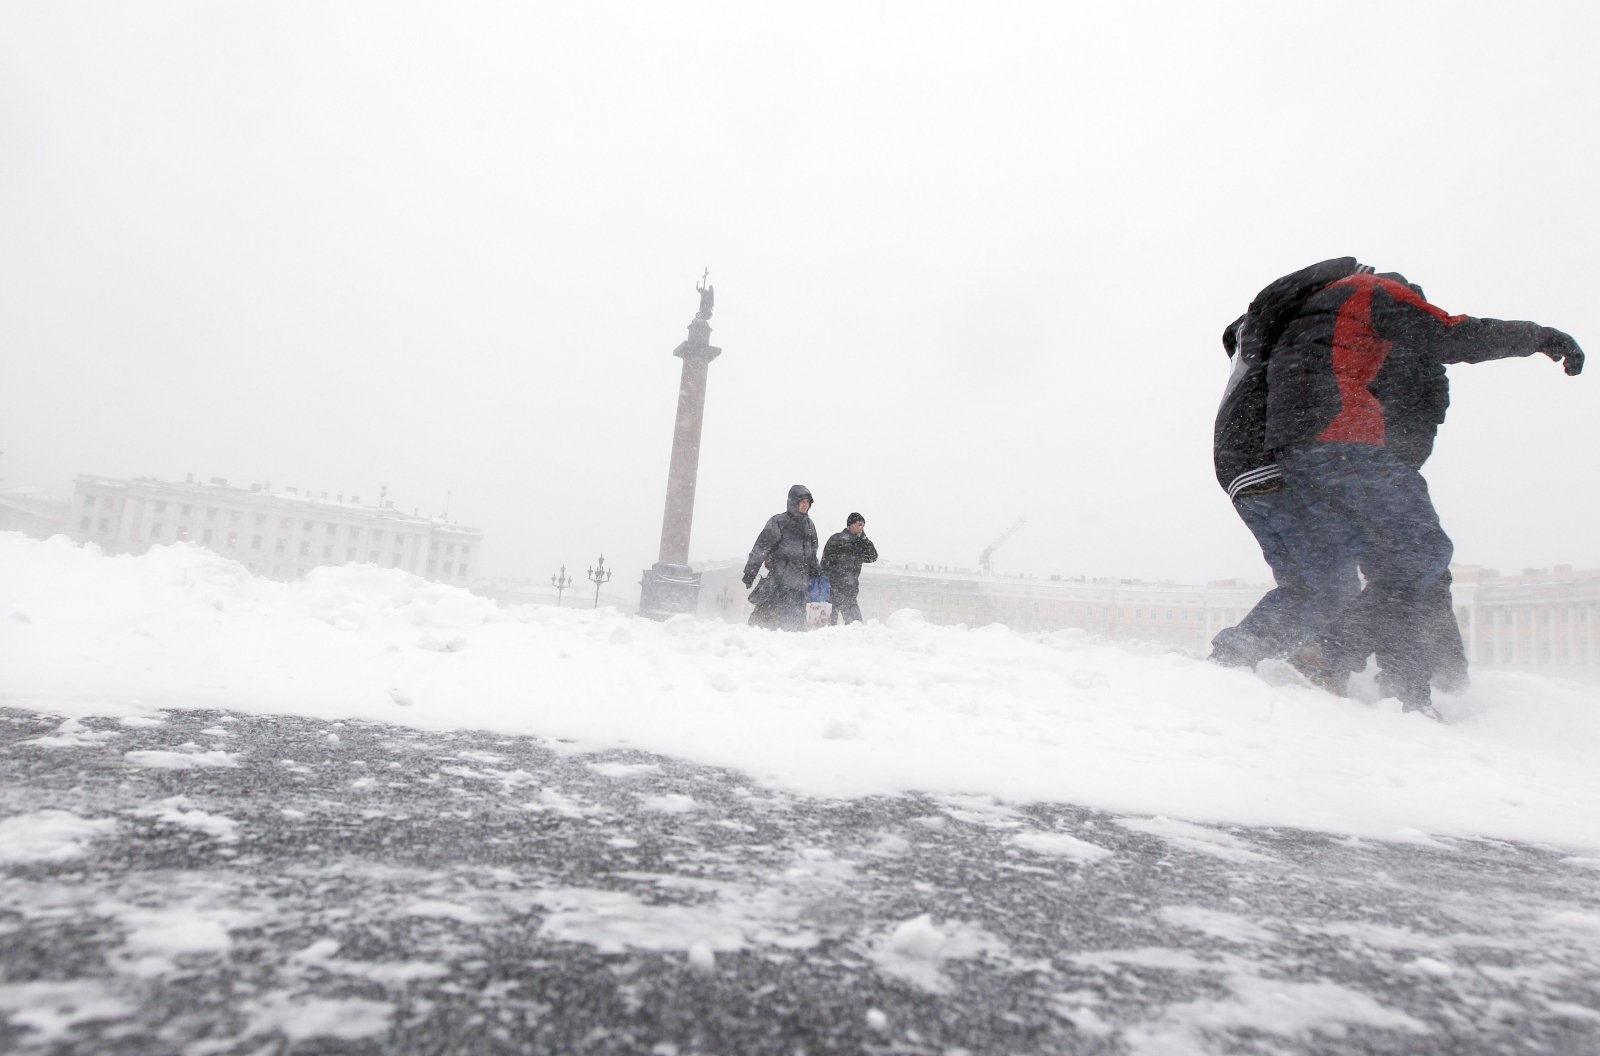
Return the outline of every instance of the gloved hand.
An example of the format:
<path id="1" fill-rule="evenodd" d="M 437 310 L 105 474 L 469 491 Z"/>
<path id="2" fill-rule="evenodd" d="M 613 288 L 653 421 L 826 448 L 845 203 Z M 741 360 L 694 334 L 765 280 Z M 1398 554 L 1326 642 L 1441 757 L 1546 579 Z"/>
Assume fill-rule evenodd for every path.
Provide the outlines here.
<path id="1" fill-rule="evenodd" d="M 753 575 L 747 574 L 742 577 L 742 581 L 745 588 L 748 589 L 752 588 L 756 577 Z"/>
<path id="2" fill-rule="evenodd" d="M 1553 328 L 1547 328 L 1541 344 L 1541 351 L 1555 361 L 1562 362 L 1566 375 L 1575 376 L 1582 372 L 1584 361 L 1584 353 L 1571 336 Z"/>

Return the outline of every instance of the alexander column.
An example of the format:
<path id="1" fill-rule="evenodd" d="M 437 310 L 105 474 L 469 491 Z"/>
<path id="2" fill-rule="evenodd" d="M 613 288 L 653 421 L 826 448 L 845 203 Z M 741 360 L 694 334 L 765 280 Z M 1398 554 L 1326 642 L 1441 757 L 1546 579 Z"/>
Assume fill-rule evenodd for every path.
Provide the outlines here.
<path id="1" fill-rule="evenodd" d="M 658 562 L 643 573 L 639 614 L 658 619 L 697 611 L 700 576 L 687 565 L 709 363 L 722 351 L 709 343 L 715 289 L 707 283 L 709 268 L 695 287 L 700 296 L 700 308 L 688 326 L 688 339 L 678 345 L 673 354 L 683 359 L 683 363 Z"/>

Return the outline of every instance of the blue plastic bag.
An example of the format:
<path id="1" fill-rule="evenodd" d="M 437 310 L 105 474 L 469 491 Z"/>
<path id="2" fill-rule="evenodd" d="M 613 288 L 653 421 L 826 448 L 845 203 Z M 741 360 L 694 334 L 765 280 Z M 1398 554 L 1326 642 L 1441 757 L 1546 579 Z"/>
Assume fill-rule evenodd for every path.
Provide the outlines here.
<path id="1" fill-rule="evenodd" d="M 825 576 L 819 576 L 811 579 L 807 599 L 809 603 L 827 602 L 831 601 L 831 586 L 829 578 Z"/>

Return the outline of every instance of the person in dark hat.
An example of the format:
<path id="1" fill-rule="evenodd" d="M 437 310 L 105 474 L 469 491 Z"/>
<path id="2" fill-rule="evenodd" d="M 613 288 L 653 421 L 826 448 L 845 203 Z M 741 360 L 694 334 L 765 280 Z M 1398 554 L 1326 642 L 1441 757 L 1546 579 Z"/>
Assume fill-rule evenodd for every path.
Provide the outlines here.
<path id="1" fill-rule="evenodd" d="M 769 584 L 762 588 L 773 592 L 765 607 L 776 627 L 786 630 L 805 630 L 808 593 L 812 580 L 820 574 L 818 558 L 818 535 L 809 513 L 814 498 L 806 486 L 797 484 L 789 490 L 786 510 L 769 518 L 757 539 L 744 567 L 742 581 L 747 589 L 752 587 L 764 563 L 770 568 Z"/>
<path id="2" fill-rule="evenodd" d="M 874 562 L 879 558 L 875 546 L 865 534 L 865 518 L 857 511 L 848 515 L 846 529 L 831 536 L 824 548 L 821 563 L 822 572 L 830 581 L 832 606 L 832 620 L 833 624 L 862 622 L 862 615 L 858 602 L 860 570 L 863 564 Z"/>

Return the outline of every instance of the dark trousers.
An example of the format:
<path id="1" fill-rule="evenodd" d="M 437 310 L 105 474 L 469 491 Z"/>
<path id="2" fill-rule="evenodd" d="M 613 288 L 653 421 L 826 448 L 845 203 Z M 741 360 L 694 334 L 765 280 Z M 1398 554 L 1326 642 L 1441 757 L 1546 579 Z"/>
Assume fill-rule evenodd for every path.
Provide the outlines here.
<path id="1" fill-rule="evenodd" d="M 840 594 L 835 594 L 832 598 L 832 614 L 831 623 L 835 625 L 863 622 L 863 617 L 856 596 Z"/>
<path id="2" fill-rule="evenodd" d="M 1440 524 L 1421 474 L 1382 447 L 1351 443 L 1319 443 L 1280 453 L 1279 464 L 1285 479 L 1285 490 L 1299 496 L 1309 546 L 1346 550 L 1354 543 L 1367 584 L 1358 597 L 1344 608 L 1319 637 L 1325 659 L 1337 669 L 1359 671 L 1369 654 L 1376 653 L 1385 691 L 1412 707 L 1430 702 L 1429 680 L 1435 655 L 1441 584 L 1445 590 L 1453 546 Z"/>
<path id="3" fill-rule="evenodd" d="M 1448 691 L 1459 691 L 1465 689 L 1469 680 L 1465 646 L 1455 612 L 1451 590 L 1452 576 L 1447 569 L 1431 594 L 1425 626 L 1427 655 L 1430 666 L 1432 684 Z"/>
<path id="4" fill-rule="evenodd" d="M 1469 676 L 1464 644 L 1454 610 L 1451 573 L 1447 569 L 1421 601 L 1417 615 L 1417 656 L 1426 667 L 1430 684 L 1449 691 L 1460 691 L 1468 685 Z M 1380 628 L 1372 626 L 1361 628 L 1353 617 L 1351 624 L 1343 633 L 1346 644 L 1330 656 L 1330 661 L 1351 672 L 1362 670 L 1368 656 L 1379 651 Z"/>
<path id="5" fill-rule="evenodd" d="M 1314 536 L 1305 525 L 1306 511 L 1296 494 L 1282 488 L 1272 492 L 1239 496 L 1234 502 L 1235 510 L 1256 539 L 1273 574 L 1275 585 L 1236 626 L 1222 630 L 1213 640 L 1212 660 L 1238 666 L 1253 666 L 1262 659 L 1285 655 L 1300 643 L 1318 635 L 1359 592 L 1354 532 L 1341 539 Z"/>

